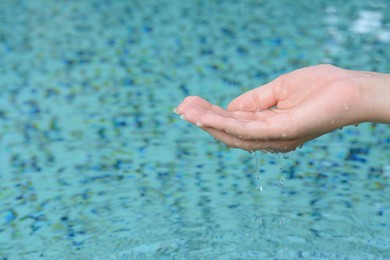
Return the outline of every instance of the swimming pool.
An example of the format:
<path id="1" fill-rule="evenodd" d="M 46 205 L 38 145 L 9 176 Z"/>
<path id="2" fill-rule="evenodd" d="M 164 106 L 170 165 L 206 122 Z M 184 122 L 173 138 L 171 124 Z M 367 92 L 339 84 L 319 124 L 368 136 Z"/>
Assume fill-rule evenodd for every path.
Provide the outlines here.
<path id="1" fill-rule="evenodd" d="M 187 95 L 199 95 L 223 106 L 236 96 L 285 72 L 305 66 L 322 63 L 331 63 L 344 68 L 390 72 L 390 2 L 385 0 L 369 1 L 257 1 L 251 0 L 171 1 L 157 0 L 107 1 L 56 1 L 32 0 L 28 1 L 0 1 L 0 239 L 0 256 L 4 259 L 330 259 L 385 259 L 390 257 L 390 129 L 388 125 L 370 124 L 347 127 L 324 136 L 287 155 L 245 152 L 228 148 L 177 117 L 171 110 Z"/>

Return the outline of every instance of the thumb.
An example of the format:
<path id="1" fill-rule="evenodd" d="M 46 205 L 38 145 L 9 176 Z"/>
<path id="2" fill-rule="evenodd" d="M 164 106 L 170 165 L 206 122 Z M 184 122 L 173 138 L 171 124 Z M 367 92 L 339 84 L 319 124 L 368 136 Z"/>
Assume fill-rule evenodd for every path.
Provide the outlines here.
<path id="1" fill-rule="evenodd" d="M 274 88 L 280 83 L 280 79 L 278 78 L 269 83 L 249 91 L 241 95 L 230 102 L 227 109 L 231 111 L 249 111 L 254 112 L 268 109 L 274 106 L 276 106 L 278 101 L 275 95 Z"/>

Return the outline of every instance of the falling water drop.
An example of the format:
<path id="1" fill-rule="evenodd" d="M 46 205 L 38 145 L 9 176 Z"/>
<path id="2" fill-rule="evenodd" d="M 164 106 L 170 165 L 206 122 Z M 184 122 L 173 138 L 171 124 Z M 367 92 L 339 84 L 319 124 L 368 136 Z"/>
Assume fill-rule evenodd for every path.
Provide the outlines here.
<path id="1" fill-rule="evenodd" d="M 258 225 L 262 225 L 263 224 L 263 220 L 260 218 L 256 218 L 256 224 Z"/>
<path id="2" fill-rule="evenodd" d="M 255 220 L 256 224 L 261 225 L 263 224 L 263 215 L 260 213 L 256 213 L 255 216 Z"/>
<path id="3" fill-rule="evenodd" d="M 282 171 L 283 169 L 282 160 L 281 159 L 281 155 L 279 152 L 278 157 L 278 162 L 279 170 Z"/>

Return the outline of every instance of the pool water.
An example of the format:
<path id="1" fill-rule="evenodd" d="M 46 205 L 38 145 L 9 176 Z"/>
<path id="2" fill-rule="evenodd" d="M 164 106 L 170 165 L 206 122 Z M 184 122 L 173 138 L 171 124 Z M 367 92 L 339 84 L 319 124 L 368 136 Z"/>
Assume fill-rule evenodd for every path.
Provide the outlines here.
<path id="1" fill-rule="evenodd" d="M 172 110 L 186 95 L 200 95 L 222 106 L 241 93 L 271 80 L 280 74 L 302 67 L 322 63 L 330 63 L 344 68 L 390 72 L 390 1 L 331 1 L 179 0 L 84 1 L 14 0 L 0 3 L 0 259 L 390 259 L 390 126 L 367 123 L 338 130 L 308 143 L 304 147 L 286 155 L 257 152 L 253 154 L 228 148 L 175 115 Z"/>

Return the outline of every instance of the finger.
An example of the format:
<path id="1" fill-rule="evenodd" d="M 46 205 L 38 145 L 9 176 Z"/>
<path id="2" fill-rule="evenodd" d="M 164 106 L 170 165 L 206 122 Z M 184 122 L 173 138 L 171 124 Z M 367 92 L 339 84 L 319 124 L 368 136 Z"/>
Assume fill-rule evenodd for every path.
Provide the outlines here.
<path id="1" fill-rule="evenodd" d="M 257 116 L 264 112 L 259 112 L 256 114 L 257 120 L 245 120 L 241 118 L 227 117 L 214 113 L 203 113 L 198 119 L 200 125 L 216 129 L 237 137 L 241 139 L 254 140 L 259 139 L 263 140 L 270 139 L 268 140 L 289 139 L 294 138 L 297 128 L 294 122 L 293 117 L 288 114 L 290 113 L 280 113 L 273 111 L 263 111 L 268 115 L 263 117 Z"/>
<path id="2" fill-rule="evenodd" d="M 196 123 L 196 121 L 202 114 L 207 113 L 214 113 L 219 115 L 225 117 L 229 118 L 230 117 L 248 121 L 249 120 L 257 120 L 258 118 L 255 113 L 251 112 L 243 111 L 237 111 L 231 112 L 227 111 L 220 107 L 216 105 L 211 104 L 204 100 L 198 98 L 194 99 L 191 96 L 191 99 L 187 98 L 175 109 L 175 112 L 181 115 L 183 115 L 183 119 Z M 196 110 L 198 111 L 191 111 Z"/>
<path id="3" fill-rule="evenodd" d="M 196 104 L 188 103 L 182 103 L 178 108 L 180 115 L 181 113 L 181 118 L 187 121 L 196 125 L 200 126 L 199 120 L 203 115 L 207 113 L 208 109 L 203 107 Z"/>
<path id="4" fill-rule="evenodd" d="M 206 100 L 205 99 L 198 96 L 190 96 L 186 97 L 183 101 L 183 103 L 187 103 L 186 102 L 197 104 L 206 108 L 209 108 L 211 105 L 211 103 Z"/>
<path id="5" fill-rule="evenodd" d="M 264 85 L 249 91 L 243 94 L 232 101 L 228 106 L 228 110 L 231 111 L 239 110 L 242 111 L 259 111 L 267 109 L 277 105 L 278 100 L 275 94 L 276 90 L 274 89 L 283 84 L 283 80 L 284 76 L 283 75 Z"/>
<path id="6" fill-rule="evenodd" d="M 203 130 L 207 132 L 215 138 L 220 141 L 221 141 L 231 148 L 239 148 L 244 150 L 251 151 L 257 150 L 262 148 L 261 143 L 260 141 L 251 141 L 240 139 L 227 133 L 223 131 L 217 130 L 212 128 L 202 127 Z"/>
<path id="7" fill-rule="evenodd" d="M 290 141 L 281 141 L 259 140 L 254 141 L 244 140 L 240 139 L 225 132 L 211 128 L 207 128 L 202 127 L 203 130 L 207 132 L 215 138 L 220 141 L 221 141 L 231 148 L 237 148 L 242 149 L 248 151 L 252 151 L 261 150 L 271 152 L 288 152 L 295 149 L 298 146 L 294 142 Z"/>
<path id="8" fill-rule="evenodd" d="M 194 124 L 197 124 L 201 116 L 206 113 L 214 113 L 219 115 L 223 117 L 229 117 L 227 114 L 228 112 L 217 106 L 213 105 L 210 104 L 206 106 L 203 104 L 198 105 L 200 104 L 192 103 L 187 101 L 182 103 L 175 109 L 175 113 L 176 112 L 181 115 L 182 119 L 184 119 Z"/>
<path id="9" fill-rule="evenodd" d="M 263 114 L 258 114 L 253 112 L 247 111 L 228 111 L 216 105 L 211 104 L 206 100 L 200 97 L 196 96 L 188 96 L 174 110 L 175 113 L 182 115 L 187 111 L 193 109 L 203 109 L 212 111 L 225 117 L 230 117 L 248 121 L 249 120 L 256 120 L 264 116 Z"/>
<path id="10" fill-rule="evenodd" d="M 191 109 L 195 107 L 197 107 L 201 109 L 210 110 L 214 112 L 219 114 L 223 114 L 227 116 L 226 113 L 227 111 L 220 107 L 216 105 L 214 105 L 210 103 L 206 100 L 200 97 L 194 96 L 188 96 L 190 97 L 186 97 L 183 101 L 174 111 L 179 114 L 184 114 L 186 110 Z"/>
<path id="11" fill-rule="evenodd" d="M 206 100 L 200 97 L 196 96 L 187 96 L 174 110 L 174 112 L 181 115 L 182 114 L 187 110 L 188 110 L 188 105 L 196 105 L 203 108 L 208 109 L 211 107 L 211 104 Z"/>

